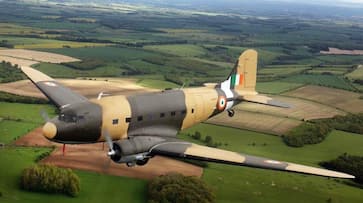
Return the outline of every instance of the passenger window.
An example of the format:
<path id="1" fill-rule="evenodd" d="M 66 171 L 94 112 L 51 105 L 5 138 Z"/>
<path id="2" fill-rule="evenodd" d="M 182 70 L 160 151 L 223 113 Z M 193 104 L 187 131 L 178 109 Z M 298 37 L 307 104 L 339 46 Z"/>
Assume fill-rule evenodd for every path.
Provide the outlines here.
<path id="1" fill-rule="evenodd" d="M 160 118 L 161 118 L 165 117 L 165 113 L 160 113 Z"/>
<path id="2" fill-rule="evenodd" d="M 174 110 L 172 113 L 171 111 L 171 116 L 175 116 L 176 114 L 176 112 Z"/>
<path id="3" fill-rule="evenodd" d="M 128 117 L 125 119 L 126 123 L 130 123 L 131 121 L 131 117 Z"/>
<path id="4" fill-rule="evenodd" d="M 143 119 L 143 116 L 138 116 L 137 120 L 140 121 L 144 120 Z"/>
<path id="5" fill-rule="evenodd" d="M 117 125 L 119 120 L 117 119 L 113 119 L 112 122 L 113 125 Z"/>
<path id="6" fill-rule="evenodd" d="M 194 108 L 192 108 L 191 113 L 194 113 Z"/>

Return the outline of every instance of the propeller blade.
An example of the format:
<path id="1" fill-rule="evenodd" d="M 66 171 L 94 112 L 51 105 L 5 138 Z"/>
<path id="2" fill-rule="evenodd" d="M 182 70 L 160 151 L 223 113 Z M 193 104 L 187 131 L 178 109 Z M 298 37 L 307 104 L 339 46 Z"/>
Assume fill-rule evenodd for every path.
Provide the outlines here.
<path id="1" fill-rule="evenodd" d="M 109 148 L 109 152 L 106 154 L 109 156 L 115 155 L 116 153 L 113 148 L 113 142 L 111 137 L 107 130 L 103 130 L 103 134 L 106 140 L 107 144 Z"/>
<path id="2" fill-rule="evenodd" d="M 50 119 L 48 113 L 44 110 L 46 109 L 42 109 L 40 113 L 41 115 L 41 116 L 45 122 L 48 122 Z"/>

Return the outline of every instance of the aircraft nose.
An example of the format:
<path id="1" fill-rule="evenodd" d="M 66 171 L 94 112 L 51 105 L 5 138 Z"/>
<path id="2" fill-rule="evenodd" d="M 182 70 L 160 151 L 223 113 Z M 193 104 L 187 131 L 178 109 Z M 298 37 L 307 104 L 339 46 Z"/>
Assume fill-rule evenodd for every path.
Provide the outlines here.
<path id="1" fill-rule="evenodd" d="M 53 139 L 56 135 L 57 133 L 57 129 L 55 124 L 51 122 L 47 122 L 43 127 L 43 136 L 44 136 L 49 139 Z"/>

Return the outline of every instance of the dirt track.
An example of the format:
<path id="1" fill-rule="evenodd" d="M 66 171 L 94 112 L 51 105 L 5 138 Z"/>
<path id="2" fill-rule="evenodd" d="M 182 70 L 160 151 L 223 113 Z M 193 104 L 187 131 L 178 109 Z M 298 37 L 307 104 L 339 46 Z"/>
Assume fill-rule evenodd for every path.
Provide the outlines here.
<path id="1" fill-rule="evenodd" d="M 128 167 L 124 164 L 116 164 L 109 159 L 106 154 L 108 149 L 105 145 L 104 150 L 102 143 L 81 145 L 66 145 L 66 152 L 64 157 L 62 153 L 62 145 L 53 143 L 44 138 L 41 134 L 41 128 L 38 128 L 27 134 L 15 142 L 16 145 L 21 146 L 56 146 L 56 150 L 52 152 L 50 156 L 40 162 L 56 165 L 61 167 L 77 169 L 90 171 L 112 175 L 132 177 L 133 178 L 148 179 L 165 174 L 172 173 L 180 173 L 184 175 L 201 177 L 204 169 L 190 164 L 165 157 L 157 156 L 151 159 L 145 166 L 133 167 Z"/>

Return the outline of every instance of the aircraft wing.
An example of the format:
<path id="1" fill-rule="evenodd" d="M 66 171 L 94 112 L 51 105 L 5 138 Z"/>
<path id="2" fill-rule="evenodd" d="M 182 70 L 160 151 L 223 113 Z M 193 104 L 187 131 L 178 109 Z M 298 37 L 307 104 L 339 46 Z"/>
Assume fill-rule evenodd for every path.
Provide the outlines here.
<path id="1" fill-rule="evenodd" d="M 24 66 L 20 68 L 25 75 L 29 78 L 46 97 L 58 107 L 62 107 L 63 106 L 88 100 L 87 98 L 74 92 L 68 88 L 63 86 L 52 78 L 42 73 L 41 72 L 30 67 L 29 67 Z"/>
<path id="2" fill-rule="evenodd" d="M 330 170 L 323 169 L 319 168 L 296 164 L 287 162 L 283 162 L 260 157 L 247 155 L 229 151 L 220 149 L 203 146 L 187 142 L 181 141 L 169 141 L 158 144 L 151 148 L 150 152 L 155 155 L 161 155 L 165 156 L 186 158 L 198 160 L 205 161 L 250 167 L 268 169 L 292 172 L 322 176 L 341 178 L 355 178 L 354 176 L 347 174 Z"/>

